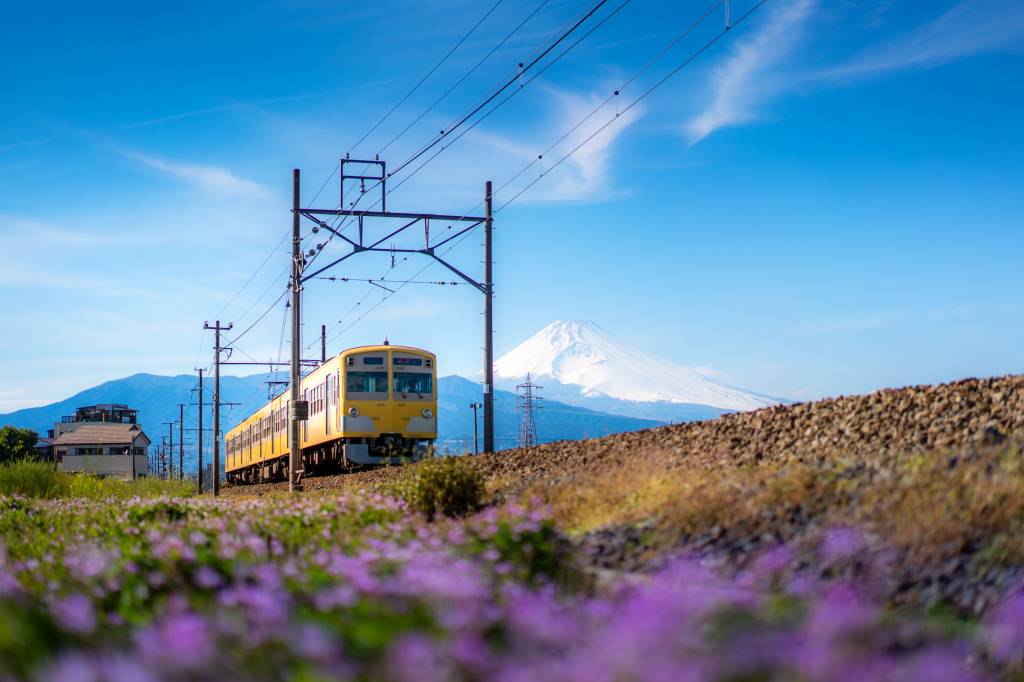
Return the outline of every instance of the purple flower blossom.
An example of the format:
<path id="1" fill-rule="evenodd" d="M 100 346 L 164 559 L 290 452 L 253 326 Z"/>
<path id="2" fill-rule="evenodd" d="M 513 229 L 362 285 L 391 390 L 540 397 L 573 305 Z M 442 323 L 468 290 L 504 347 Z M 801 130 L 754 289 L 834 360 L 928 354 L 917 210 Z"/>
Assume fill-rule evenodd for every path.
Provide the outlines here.
<path id="1" fill-rule="evenodd" d="M 862 532 L 852 528 L 841 527 L 827 530 L 824 534 L 821 546 L 822 557 L 828 563 L 847 560 L 852 558 L 868 546 Z"/>
<path id="2" fill-rule="evenodd" d="M 993 656 L 998 660 L 1008 665 L 1021 665 L 1024 661 L 1024 588 L 1018 588 L 995 609 L 988 619 L 986 624 L 988 642 Z"/>
<path id="3" fill-rule="evenodd" d="M 96 617 L 92 602 L 89 598 L 81 594 L 72 594 L 54 603 L 52 610 L 55 619 L 61 627 L 70 632 L 77 634 L 89 634 L 96 628 Z"/>
<path id="4" fill-rule="evenodd" d="M 193 613 L 182 613 L 171 615 L 141 631 L 137 638 L 137 645 L 146 661 L 166 667 L 184 670 L 197 670 L 203 667 L 211 658 L 214 652 L 207 623 L 202 617 Z"/>

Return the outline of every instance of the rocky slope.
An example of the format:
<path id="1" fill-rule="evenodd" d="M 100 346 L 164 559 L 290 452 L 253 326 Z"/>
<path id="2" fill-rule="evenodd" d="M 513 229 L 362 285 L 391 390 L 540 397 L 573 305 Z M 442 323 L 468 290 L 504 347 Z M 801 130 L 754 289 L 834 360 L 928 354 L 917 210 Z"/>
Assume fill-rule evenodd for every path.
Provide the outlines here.
<path id="1" fill-rule="evenodd" d="M 515 493 L 539 484 L 574 478 L 584 472 L 592 476 L 610 465 L 655 462 L 666 468 L 695 465 L 711 467 L 748 465 L 771 461 L 820 461 L 834 455 L 906 453 L 984 444 L 999 444 L 1013 434 L 1024 435 L 1024 375 L 984 379 L 971 379 L 945 384 L 882 390 L 868 395 L 843 397 L 724 415 L 714 420 L 674 425 L 586 440 L 553 442 L 528 449 L 511 449 L 475 458 L 475 464 L 487 477 L 501 484 L 500 492 Z M 314 489 L 382 481 L 401 474 L 401 469 L 393 468 L 308 480 L 307 486 Z M 236 492 L 251 493 L 287 488 L 282 484 L 248 487 Z"/>

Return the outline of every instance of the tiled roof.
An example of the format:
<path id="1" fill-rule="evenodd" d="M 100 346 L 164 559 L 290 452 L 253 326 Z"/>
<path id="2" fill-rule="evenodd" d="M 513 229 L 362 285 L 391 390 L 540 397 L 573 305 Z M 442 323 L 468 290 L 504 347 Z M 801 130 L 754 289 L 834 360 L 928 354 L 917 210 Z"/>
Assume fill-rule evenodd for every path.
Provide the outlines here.
<path id="1" fill-rule="evenodd" d="M 105 444 L 126 444 L 130 443 L 139 436 L 145 437 L 138 425 L 117 423 L 91 423 L 84 424 L 73 430 L 63 433 L 54 441 L 54 445 Z"/>

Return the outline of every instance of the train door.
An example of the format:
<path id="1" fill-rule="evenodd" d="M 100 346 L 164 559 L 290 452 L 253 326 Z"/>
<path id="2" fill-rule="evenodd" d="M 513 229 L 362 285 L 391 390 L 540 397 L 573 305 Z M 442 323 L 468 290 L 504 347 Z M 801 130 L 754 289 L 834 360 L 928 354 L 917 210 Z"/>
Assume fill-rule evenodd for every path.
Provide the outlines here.
<path id="1" fill-rule="evenodd" d="M 325 425 L 325 434 L 329 436 L 333 434 L 333 413 L 335 412 L 334 405 L 334 375 L 329 373 L 325 380 L 326 392 L 325 400 L 326 408 L 324 411 L 325 415 L 324 421 Z"/>

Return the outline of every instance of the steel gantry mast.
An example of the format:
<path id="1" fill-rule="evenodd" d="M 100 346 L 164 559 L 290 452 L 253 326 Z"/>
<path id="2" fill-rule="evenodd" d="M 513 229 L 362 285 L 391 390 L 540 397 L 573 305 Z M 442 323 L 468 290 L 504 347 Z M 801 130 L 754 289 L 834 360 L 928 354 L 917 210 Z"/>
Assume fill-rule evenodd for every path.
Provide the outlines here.
<path id="1" fill-rule="evenodd" d="M 289 409 L 291 441 L 290 489 L 297 489 L 301 465 L 299 449 L 299 422 L 306 418 L 307 409 L 300 396 L 301 302 L 301 285 L 359 253 L 422 254 L 435 260 L 484 295 L 484 383 L 483 388 L 484 452 L 494 452 L 493 377 L 493 353 L 492 186 L 490 180 L 485 183 L 484 216 L 464 215 L 460 216 L 437 213 L 388 211 L 386 202 L 388 174 L 385 161 L 378 159 L 352 159 L 347 156 L 340 161 L 340 203 L 338 209 L 302 208 L 300 200 L 300 170 L 293 170 L 292 322 L 291 400 L 294 407 Z M 440 256 L 438 249 L 454 241 L 480 225 L 484 225 L 484 277 L 481 283 Z M 305 273 L 306 255 L 302 252 L 300 222 L 303 217 L 313 223 L 313 232 L 323 230 L 349 244 L 351 251 L 309 273 Z M 417 225 L 423 228 L 423 248 L 395 248 L 391 240 Z M 376 220 L 401 220 L 400 226 L 375 239 L 368 237 L 368 223 Z M 357 210 L 353 207 L 365 194 L 380 188 L 379 206 L 381 210 Z M 458 225 L 454 232 L 439 240 L 431 241 L 431 221 L 447 222 L 450 228 Z M 346 183 L 358 183 L 358 198 L 345 207 Z M 338 220 L 354 220 L 357 230 L 351 237 L 341 232 L 344 226 L 336 227 Z M 325 244 L 320 244 L 318 248 L 310 251 L 310 257 L 317 255 Z M 333 223 L 328 223 L 324 218 L 333 217 Z M 346 170 L 354 166 L 357 170 L 353 173 Z"/>

